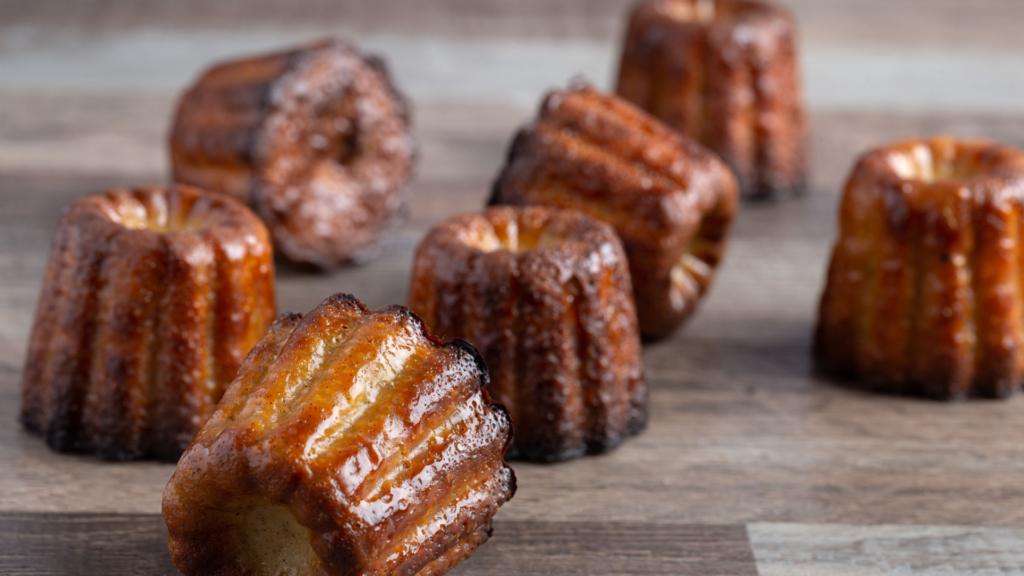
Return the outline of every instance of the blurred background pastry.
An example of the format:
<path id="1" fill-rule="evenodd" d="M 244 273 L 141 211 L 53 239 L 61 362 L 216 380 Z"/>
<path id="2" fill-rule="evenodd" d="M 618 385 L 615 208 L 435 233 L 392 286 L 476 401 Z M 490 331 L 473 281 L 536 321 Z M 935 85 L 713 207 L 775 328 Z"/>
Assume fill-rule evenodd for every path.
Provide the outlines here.
<path id="1" fill-rule="evenodd" d="M 396 226 L 404 216 L 407 183 L 412 173 L 415 147 L 410 131 L 409 106 L 391 80 L 381 59 L 363 55 L 347 42 L 328 40 L 277 53 L 226 62 L 210 68 L 181 96 L 170 137 L 173 180 L 232 195 L 250 205 L 267 223 L 278 251 L 291 260 L 325 269 L 352 262 L 361 262 L 375 256 L 382 234 Z"/>
<path id="2" fill-rule="evenodd" d="M 576 79 L 568 89 L 551 91 L 542 102 L 537 119 L 520 130 L 512 143 L 505 165 L 493 186 L 491 205 L 539 205 L 576 209 L 611 224 L 623 241 L 629 260 L 640 330 L 645 339 L 666 338 L 693 313 L 710 284 L 724 252 L 728 230 L 736 210 L 737 194 L 735 177 L 717 156 L 627 102 Z"/>
<path id="3" fill-rule="evenodd" d="M 633 7 L 622 52 L 616 92 L 720 155 L 736 174 L 743 198 L 770 198 L 802 192 L 806 184 L 807 139 L 795 21 L 789 11 L 772 3 L 753 0 L 644 0 Z"/>

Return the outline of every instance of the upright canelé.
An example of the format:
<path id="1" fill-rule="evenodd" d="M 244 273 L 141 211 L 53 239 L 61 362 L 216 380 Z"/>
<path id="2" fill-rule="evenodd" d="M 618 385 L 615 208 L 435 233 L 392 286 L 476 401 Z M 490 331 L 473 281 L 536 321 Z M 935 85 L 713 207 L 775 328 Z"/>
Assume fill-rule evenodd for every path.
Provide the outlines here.
<path id="1" fill-rule="evenodd" d="M 435 576 L 445 573 L 490 537 L 492 516 L 515 492 L 515 477 L 502 458 L 511 434 L 510 417 L 500 406 L 491 405 L 481 387 L 487 382 L 487 371 L 472 345 L 458 340 L 444 345 L 428 334 L 421 320 L 403 307 L 391 306 L 372 313 L 350 295 L 333 295 L 307 315 L 283 315 L 250 353 L 220 406 L 182 458 L 164 493 L 163 510 L 173 562 L 186 576 L 309 574 L 337 576 Z"/>
<path id="2" fill-rule="evenodd" d="M 647 339 L 665 338 L 693 313 L 700 298 L 708 289 L 725 248 L 726 236 L 737 206 L 736 181 L 727 167 L 712 153 L 619 98 L 602 93 L 581 82 L 574 82 L 569 89 L 550 92 L 544 99 L 537 120 L 520 130 L 513 143 L 505 166 L 494 185 L 491 204 L 536 205 L 576 209 L 612 225 L 623 242 L 628 257 L 641 333 Z"/>
<path id="3" fill-rule="evenodd" d="M 509 456 L 550 462 L 609 450 L 646 425 L 647 391 L 643 375 L 642 356 L 628 267 L 622 246 L 612 227 L 578 212 L 535 207 L 517 208 L 493 208 L 480 215 L 457 216 L 430 231 L 417 250 L 410 292 L 410 305 L 440 337 L 463 337 L 477 345 L 492 374 L 488 392 L 510 410 L 516 431 Z"/>
<path id="4" fill-rule="evenodd" d="M 158 458 L 175 461 L 212 412 L 251 347 L 261 338 L 275 316 L 273 253 L 266 229 L 256 216 L 234 199 L 184 186 L 120 190 L 83 197 L 66 207 L 57 229 L 41 293 L 24 372 L 21 419 L 27 429 L 44 435 L 49 446 L 58 451 L 92 452 L 106 459 Z"/>
<path id="5" fill-rule="evenodd" d="M 347 43 L 326 40 L 284 52 L 224 63 L 211 68 L 182 96 L 169 140 L 174 180 L 231 195 L 249 204 L 267 223 L 278 251 L 292 260 L 324 268 L 365 260 L 375 254 L 381 235 L 401 219 L 406 205 L 405 186 L 412 172 L 414 149 L 407 106 L 393 85 L 381 60 L 364 56 Z"/>
<path id="6" fill-rule="evenodd" d="M 805 114 L 802 99 L 794 19 L 788 11 L 767 2 L 747 0 L 646 0 L 636 5 L 631 14 L 620 66 L 617 92 L 691 138 L 697 140 L 719 154 L 736 174 L 744 197 L 773 197 L 803 190 L 807 165 Z"/>
<path id="7" fill-rule="evenodd" d="M 890 392 L 910 392 L 938 398 L 955 398 L 970 395 L 1003 397 L 1020 388 L 1024 375 L 1024 262 L 1021 246 L 1024 220 L 1024 151 L 991 142 L 938 137 L 928 140 L 910 140 L 873 150 L 861 156 L 846 185 L 839 216 L 839 233 L 821 303 L 816 338 L 816 356 L 823 369 L 858 378 L 871 387 Z"/>

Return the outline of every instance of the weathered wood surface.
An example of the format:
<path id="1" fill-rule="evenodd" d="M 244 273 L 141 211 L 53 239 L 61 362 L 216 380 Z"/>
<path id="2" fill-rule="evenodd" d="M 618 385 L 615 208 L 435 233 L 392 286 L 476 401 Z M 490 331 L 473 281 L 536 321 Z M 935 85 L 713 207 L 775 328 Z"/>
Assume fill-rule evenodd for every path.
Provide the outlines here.
<path id="1" fill-rule="evenodd" d="M 456 571 L 460 574 L 750 574 L 775 575 L 846 576 L 893 574 L 1024 574 L 1024 398 L 951 404 L 866 394 L 812 374 L 809 337 L 834 228 L 838 188 L 859 150 L 890 139 L 941 132 L 998 138 L 1024 147 L 1024 105 L 990 105 L 1024 100 L 1006 71 L 1019 69 L 1021 4 L 1010 0 L 859 2 L 800 0 L 792 3 L 799 15 L 813 72 L 834 61 L 869 69 L 876 61 L 941 65 L 950 53 L 969 47 L 949 72 L 981 80 L 940 91 L 917 87 L 913 70 L 888 71 L 905 80 L 885 89 L 922 98 L 917 106 L 881 105 L 868 79 L 846 79 L 847 100 L 815 99 L 812 190 L 804 199 L 743 206 L 721 274 L 695 319 L 673 338 L 644 350 L 653 399 L 650 429 L 611 454 L 553 466 L 515 464 L 521 490 L 498 514 L 494 539 Z M 113 186 L 166 181 L 164 138 L 177 90 L 190 78 L 207 48 L 226 53 L 336 30 L 396 51 L 416 101 L 416 127 L 422 151 L 409 222 L 385 242 L 381 258 L 365 266 L 312 276 L 281 264 L 278 297 L 281 310 L 308 310 L 332 292 L 349 291 L 375 306 L 405 301 L 412 252 L 423 233 L 441 218 L 482 205 L 514 128 L 530 116 L 542 86 L 565 81 L 576 62 L 586 70 L 609 70 L 625 1 L 400 0 L 157 2 L 150 0 L 17 0 L 0 3 L 0 574 L 170 573 L 159 514 L 160 495 L 173 467 L 156 463 L 105 464 L 88 457 L 55 455 L 16 425 L 23 356 L 52 231 L 62 205 L 81 194 Z M 506 74 L 487 62 L 491 56 L 522 64 Z M 423 70 L 413 61 L 419 41 L 428 47 Z"/>
<path id="2" fill-rule="evenodd" d="M 493 576 L 527 576 L 553 574 L 599 576 L 621 574 L 692 576 L 758 576 L 744 526 L 688 525 L 665 526 L 635 523 L 591 523 L 516 521 L 500 521 L 494 526 L 496 537 L 453 571 L 452 575 L 485 574 Z M 179 574 L 172 564 L 166 544 L 166 529 L 159 515 L 53 514 L 0 513 L 0 568 L 5 576 L 23 576 L 81 574 L 100 574 L 111 576 Z"/>

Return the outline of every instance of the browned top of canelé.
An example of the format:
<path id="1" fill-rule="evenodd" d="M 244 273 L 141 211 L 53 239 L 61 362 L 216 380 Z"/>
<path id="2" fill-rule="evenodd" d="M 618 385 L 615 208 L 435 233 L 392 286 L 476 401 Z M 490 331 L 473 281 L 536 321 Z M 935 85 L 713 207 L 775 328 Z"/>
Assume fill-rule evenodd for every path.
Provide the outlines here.
<path id="1" fill-rule="evenodd" d="M 558 254 L 569 252 L 584 254 L 602 247 L 606 243 L 618 244 L 618 239 L 610 226 L 580 213 L 537 206 L 524 208 L 493 207 L 480 214 L 468 214 L 457 216 L 435 227 L 428 235 L 431 244 L 442 245 L 457 252 L 490 253 L 500 251 L 519 253 L 549 254 L 553 258 L 558 258 Z"/>
<path id="2" fill-rule="evenodd" d="M 901 237 L 907 233 L 906 219 L 913 214 L 936 214 L 954 222 L 961 215 L 947 213 L 957 205 L 971 205 L 1019 203 L 1024 200 L 1024 153 L 1014 147 L 985 140 L 958 140 L 945 135 L 928 139 L 911 139 L 872 150 L 860 157 L 849 178 L 841 210 L 840 224 L 841 230 L 869 216 L 875 198 L 881 195 L 886 207 L 886 216 L 890 231 Z"/>
<path id="3" fill-rule="evenodd" d="M 1014 147 L 985 140 L 959 140 L 944 135 L 928 139 L 911 139 L 872 150 L 862 155 L 851 173 L 849 187 L 879 186 L 895 200 L 900 199 L 911 209 L 922 209 L 949 194 L 965 194 L 980 195 L 979 200 L 995 194 L 1010 195 L 1019 200 L 1024 194 L 1024 187 L 1015 185 L 1024 182 L 1024 153 Z"/>
<path id="4" fill-rule="evenodd" d="M 637 5 L 635 14 L 640 17 L 654 17 L 676 25 L 698 26 L 710 29 L 728 30 L 757 23 L 769 22 L 774 20 L 783 24 L 790 22 L 791 16 L 786 9 L 771 3 L 751 0 L 650 0 Z M 746 30 L 747 40 L 751 40 L 756 30 Z"/>
<path id="5" fill-rule="evenodd" d="M 113 233 L 126 234 L 233 234 L 242 236 L 251 235 L 251 240 L 268 243 L 266 228 L 257 216 L 239 202 L 225 195 L 205 192 L 189 186 L 177 185 L 169 188 L 155 187 L 142 187 L 131 189 L 116 189 L 80 198 L 66 207 L 64 216 L 65 222 L 106 227 Z"/>

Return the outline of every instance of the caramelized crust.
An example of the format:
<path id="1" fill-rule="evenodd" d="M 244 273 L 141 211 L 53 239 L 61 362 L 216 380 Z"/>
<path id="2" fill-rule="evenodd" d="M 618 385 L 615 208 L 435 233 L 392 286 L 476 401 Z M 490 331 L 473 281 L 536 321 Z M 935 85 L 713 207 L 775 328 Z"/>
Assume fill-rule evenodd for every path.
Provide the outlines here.
<path id="1" fill-rule="evenodd" d="M 248 352 L 272 322 L 275 315 L 272 252 L 266 228 L 248 209 L 230 198 L 184 186 L 111 191 L 82 198 L 66 207 L 55 236 L 30 342 L 24 374 L 21 419 L 27 429 L 43 434 L 53 450 L 92 452 L 109 459 L 158 458 L 175 461 L 212 412 Z"/>
<path id="2" fill-rule="evenodd" d="M 510 410 L 516 431 L 509 455 L 530 460 L 553 461 L 611 450 L 646 425 L 647 391 L 643 376 L 642 356 L 627 262 L 622 246 L 611 227 L 577 212 L 531 207 L 522 209 L 493 208 L 480 215 L 462 215 L 434 228 L 421 243 L 415 259 L 409 304 L 440 337 L 463 337 L 475 343 L 491 370 L 490 394 Z"/>
<path id="3" fill-rule="evenodd" d="M 254 575 L 301 574 L 334 575 L 428 575 L 445 573 L 490 536 L 492 515 L 515 491 L 515 478 L 501 458 L 512 435 L 509 415 L 499 406 L 490 404 L 482 388 L 488 372 L 472 346 L 460 340 L 444 345 L 429 335 L 421 321 L 405 308 L 394 306 L 371 312 L 349 295 L 333 295 L 308 315 L 282 315 L 248 357 L 217 411 L 186 452 L 164 493 L 163 509 L 173 561 L 184 574 Z"/>
<path id="4" fill-rule="evenodd" d="M 494 185 L 491 204 L 540 205 L 576 209 L 613 225 L 627 251 L 641 332 L 646 339 L 666 337 L 690 315 L 709 286 L 724 251 L 727 232 L 737 207 L 736 181 L 726 166 L 707 150 L 680 135 L 623 100 L 602 93 L 578 81 L 567 90 L 550 92 L 544 100 L 537 120 L 520 131 L 511 147 L 507 163 Z"/>
<path id="5" fill-rule="evenodd" d="M 846 185 L 839 218 L 839 231 L 820 308 L 815 353 L 823 369 L 857 377 L 872 387 L 891 392 L 910 392 L 938 398 L 955 398 L 971 395 L 1003 397 L 1018 389 L 1024 376 L 1024 303 L 1022 299 L 1022 205 L 1024 201 L 1024 151 L 985 141 L 959 141 L 944 136 L 926 140 L 910 140 L 870 151 L 860 158 Z"/>
<path id="6" fill-rule="evenodd" d="M 410 135 L 407 106 L 390 81 L 382 60 L 364 57 L 352 47 L 340 41 L 325 41 L 282 53 L 224 63 L 211 68 L 181 98 L 170 139 L 170 146 L 174 180 L 230 194 L 252 206 L 268 224 L 278 250 L 290 259 L 324 268 L 367 259 L 375 254 L 380 236 L 403 218 L 406 201 L 404 187 L 411 174 L 415 146 Z"/>
<path id="7" fill-rule="evenodd" d="M 736 174 L 744 197 L 772 197 L 804 190 L 807 161 L 805 115 L 802 101 L 794 19 L 788 11 L 770 3 L 746 0 L 646 0 L 636 5 L 631 15 L 621 59 L 617 93 L 720 155 Z"/>

